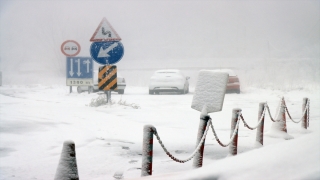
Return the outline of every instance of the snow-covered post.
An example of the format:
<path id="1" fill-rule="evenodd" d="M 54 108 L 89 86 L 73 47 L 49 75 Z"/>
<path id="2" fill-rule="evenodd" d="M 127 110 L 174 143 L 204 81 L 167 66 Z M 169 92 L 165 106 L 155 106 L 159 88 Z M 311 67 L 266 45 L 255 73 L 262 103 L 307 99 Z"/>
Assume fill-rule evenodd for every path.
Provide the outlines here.
<path id="1" fill-rule="evenodd" d="M 142 157 L 142 161 L 141 176 L 148 176 L 152 175 L 152 169 L 153 151 L 153 138 L 155 127 L 151 125 L 145 125 L 143 131 L 143 142 Z"/>
<path id="2" fill-rule="evenodd" d="M 197 139 L 196 143 L 196 147 L 197 147 L 201 140 L 203 136 L 207 126 L 207 123 L 210 118 L 210 116 L 206 114 L 207 115 L 202 114 L 200 118 L 200 121 L 198 131 Z M 193 163 L 193 167 L 196 168 L 202 167 L 203 161 L 203 155 L 205 142 L 205 138 L 200 148 L 196 153 L 194 157 Z"/>
<path id="3" fill-rule="evenodd" d="M 258 125 L 256 135 L 256 142 L 261 144 L 258 145 L 263 145 L 263 141 L 264 125 L 264 117 L 262 117 L 263 113 L 265 109 L 265 104 L 267 103 L 262 102 L 264 103 L 260 103 L 259 106 L 258 118 L 258 122 L 259 122 L 261 118 L 261 123 Z"/>
<path id="4" fill-rule="evenodd" d="M 287 133 L 286 120 L 286 114 L 285 116 L 286 109 L 285 111 L 286 106 L 285 102 L 284 97 L 282 97 L 281 102 L 279 115 L 279 119 L 276 120 L 280 120 L 280 124 L 281 124 L 280 128 L 281 128 L 280 130 Z"/>
<path id="5" fill-rule="evenodd" d="M 302 113 L 304 113 L 303 115 L 303 119 L 301 125 L 302 128 L 307 129 L 307 128 L 309 125 L 309 119 L 308 121 L 309 116 L 308 118 L 309 111 L 308 103 L 309 99 L 307 98 L 303 98 Z M 307 110 L 304 109 L 308 108 Z"/>
<path id="6" fill-rule="evenodd" d="M 283 138 L 287 140 L 295 138 L 287 133 L 286 120 L 286 114 L 285 116 L 286 110 L 286 104 L 283 96 L 282 98 L 276 112 L 277 112 L 275 120 L 272 124 L 270 131 L 266 133 L 266 135 L 277 138 Z"/>
<path id="7" fill-rule="evenodd" d="M 63 147 L 60 159 L 57 170 L 55 176 L 54 180 L 79 180 L 77 165 L 76 158 L 75 145 L 73 141 L 69 140 L 70 141 L 66 141 L 63 143 Z"/>
<path id="8" fill-rule="evenodd" d="M 232 138 L 234 131 L 236 131 L 236 133 L 232 140 L 231 144 L 229 146 L 229 154 L 233 156 L 236 155 L 237 155 L 237 151 L 238 137 L 238 127 L 236 130 L 236 126 L 239 118 L 238 119 L 239 114 L 241 111 L 241 109 L 239 108 L 234 108 L 232 112 L 231 129 L 230 137 Z"/>

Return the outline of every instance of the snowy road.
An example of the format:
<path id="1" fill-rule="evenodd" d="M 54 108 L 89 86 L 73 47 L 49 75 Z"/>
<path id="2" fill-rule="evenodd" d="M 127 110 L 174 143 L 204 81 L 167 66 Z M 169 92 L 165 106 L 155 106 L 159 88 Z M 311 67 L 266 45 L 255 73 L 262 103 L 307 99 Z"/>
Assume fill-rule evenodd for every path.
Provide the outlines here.
<path id="1" fill-rule="evenodd" d="M 149 95 L 147 87 L 127 87 L 123 96 L 112 92 L 112 98 L 116 104 L 97 107 L 88 106 L 93 98 L 97 98 L 100 94 L 74 93 L 70 94 L 67 86 L 51 86 L 35 85 L 33 86 L 0 86 L 0 179 L 6 180 L 53 179 L 56 171 L 63 143 L 66 140 L 73 140 L 76 145 L 76 154 L 80 179 L 96 180 L 101 179 L 112 179 L 115 172 L 119 170 L 124 172 L 124 178 L 136 178 L 140 177 L 142 141 L 142 129 L 145 124 L 151 124 L 155 126 L 162 140 L 169 151 L 179 158 L 183 159 L 187 157 L 194 151 L 200 113 L 190 108 L 193 95 L 193 87 L 188 95 L 167 94 L 157 95 Z M 241 108 L 243 115 L 248 123 L 253 126 L 257 121 L 259 103 L 267 101 L 274 115 L 280 99 L 283 95 L 293 118 L 298 120 L 301 116 L 302 102 L 303 97 L 309 97 L 311 101 L 310 120 L 310 132 L 320 132 L 320 97 L 318 91 L 291 91 L 287 92 L 248 88 L 241 94 L 226 94 L 222 112 L 210 114 L 219 137 L 224 143 L 229 140 L 230 130 L 231 112 L 233 108 Z M 154 156 L 153 175 L 159 175 L 184 171 L 192 170 L 192 161 L 182 164 L 174 163 L 164 152 L 155 140 L 154 145 Z M 206 141 L 204 160 L 204 168 L 220 159 L 227 159 L 228 149 L 219 146 L 213 138 L 213 134 L 209 132 Z M 251 131 L 240 124 L 238 153 L 250 153 L 253 148 L 256 131 Z M 300 132 L 300 125 L 287 120 L 288 133 L 296 139 L 307 135 Z M 281 139 L 271 138 L 266 136 L 264 140 L 265 147 L 287 141 Z M 265 132 L 270 129 L 272 123 L 268 117 L 265 123 Z M 117 104 L 120 100 L 126 102 L 127 106 Z M 138 109 L 132 108 L 131 103 L 138 105 Z M 319 153 L 319 138 L 316 147 Z M 315 167 L 320 167 L 318 162 Z"/>

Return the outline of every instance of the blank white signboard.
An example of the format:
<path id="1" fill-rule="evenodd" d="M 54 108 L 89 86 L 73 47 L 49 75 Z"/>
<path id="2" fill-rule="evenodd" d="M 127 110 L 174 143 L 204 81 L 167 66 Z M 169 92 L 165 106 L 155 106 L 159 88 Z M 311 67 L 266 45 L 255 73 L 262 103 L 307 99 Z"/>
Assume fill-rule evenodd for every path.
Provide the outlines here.
<path id="1" fill-rule="evenodd" d="M 192 108 L 201 112 L 203 112 L 203 107 L 206 107 L 205 111 L 208 113 L 221 111 L 222 109 L 225 94 L 228 80 L 228 73 L 224 72 L 216 72 L 209 70 L 201 70 L 199 73 L 193 98 L 191 108 Z"/>

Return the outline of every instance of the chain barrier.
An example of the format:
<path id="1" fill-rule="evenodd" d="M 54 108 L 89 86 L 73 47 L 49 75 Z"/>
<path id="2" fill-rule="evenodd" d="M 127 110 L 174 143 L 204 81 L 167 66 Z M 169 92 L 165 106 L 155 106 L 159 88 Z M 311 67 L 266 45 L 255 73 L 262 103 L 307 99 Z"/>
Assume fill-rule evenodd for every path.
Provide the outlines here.
<path id="1" fill-rule="evenodd" d="M 207 134 L 209 127 L 210 126 L 216 140 L 221 146 L 225 147 L 229 146 L 232 141 L 234 140 L 235 136 L 238 132 L 239 125 L 241 119 L 246 127 L 251 130 L 257 129 L 260 123 L 261 123 L 263 118 L 265 117 L 266 111 L 268 111 L 269 116 L 272 121 L 274 122 L 278 122 L 280 120 L 274 120 L 270 112 L 270 109 L 267 103 L 265 103 L 264 108 L 264 110 L 256 126 L 252 127 L 249 126 L 245 120 L 241 112 L 238 113 L 238 120 L 232 135 L 229 142 L 226 144 L 222 143 L 219 138 L 216 132 L 212 123 L 212 119 L 211 118 L 208 120 L 206 128 L 204 133 L 199 143 L 193 153 L 186 159 L 182 160 L 175 157 L 168 151 L 161 140 L 159 135 L 155 128 L 154 130 L 154 134 L 162 148 L 169 157 L 173 160 L 180 163 L 184 163 L 192 159 L 196 154 L 199 150 Z M 303 115 L 307 112 L 308 126 L 309 126 L 309 111 L 310 100 L 308 100 L 307 103 L 306 107 L 304 110 Z M 292 119 L 287 107 L 285 106 L 284 106 L 287 113 L 289 117 L 293 122 L 298 123 L 302 120 L 303 117 L 298 121 L 295 121 Z M 278 110 L 278 115 L 280 111 L 281 110 Z"/>
<path id="2" fill-rule="evenodd" d="M 230 140 L 227 144 L 222 143 L 217 135 L 211 122 L 210 120 L 210 125 L 213 133 L 217 142 L 222 146 L 225 147 L 229 146 L 231 142 L 232 142 L 235 137 L 235 136 L 237 133 L 240 122 L 241 111 L 240 113 L 239 111 L 238 115 L 238 119 L 237 123 L 235 127 L 235 129 Z M 210 119 L 211 121 L 211 118 Z"/>
<path id="3" fill-rule="evenodd" d="M 308 100 L 305 108 L 302 114 L 303 114 L 299 121 L 297 121 L 293 120 L 286 105 L 285 106 L 285 110 L 288 115 L 288 116 L 292 122 L 293 121 L 295 123 L 299 123 L 303 120 L 305 113 L 307 113 L 307 117 L 308 123 L 309 125 L 309 120 L 308 113 L 310 100 Z"/>
<path id="4" fill-rule="evenodd" d="M 258 127 L 262 121 L 262 119 L 263 119 L 265 115 L 266 107 L 268 105 L 265 104 L 263 113 L 262 114 L 260 118 L 260 119 L 255 127 L 250 127 L 244 119 L 242 114 L 240 115 L 241 119 L 243 122 L 245 126 L 246 127 L 251 130 L 253 130 L 257 128 L 258 128 Z"/>
<path id="5" fill-rule="evenodd" d="M 266 107 L 268 111 L 269 116 L 271 120 L 271 121 L 276 122 L 280 121 L 278 120 L 276 120 L 272 117 L 269 106 L 268 106 L 266 102 Z M 278 112 L 276 116 L 277 117 L 280 112 L 278 109 Z"/>
<path id="6" fill-rule="evenodd" d="M 162 148 L 169 157 L 173 160 L 180 163 L 184 163 L 190 160 L 194 157 L 201 147 L 202 143 L 203 143 L 208 131 L 209 127 L 209 126 L 211 123 L 211 118 L 210 118 L 207 123 L 207 125 L 204 133 L 201 139 L 194 152 L 186 159 L 185 160 L 181 160 L 173 156 L 166 148 L 162 142 L 159 135 L 158 134 L 155 128 L 154 130 L 154 134 L 157 138 L 158 141 Z"/>

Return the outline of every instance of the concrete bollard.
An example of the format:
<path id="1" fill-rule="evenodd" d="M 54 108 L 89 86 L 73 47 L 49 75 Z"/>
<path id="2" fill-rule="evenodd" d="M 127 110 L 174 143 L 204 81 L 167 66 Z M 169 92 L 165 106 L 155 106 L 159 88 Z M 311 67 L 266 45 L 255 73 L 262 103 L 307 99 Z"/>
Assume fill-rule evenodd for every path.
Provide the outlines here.
<path id="1" fill-rule="evenodd" d="M 267 103 L 262 102 L 264 103 L 260 103 L 259 106 L 258 119 L 258 123 L 261 118 L 262 118 L 261 123 L 258 125 L 256 135 L 256 142 L 261 143 L 259 144 L 263 145 L 263 141 L 264 125 L 264 117 L 262 117 L 263 111 L 264 113 L 265 108 L 265 104 Z"/>
<path id="2" fill-rule="evenodd" d="M 235 136 L 234 138 L 229 146 L 229 154 L 233 156 L 237 155 L 238 136 L 238 129 L 234 129 L 236 128 L 237 121 L 238 123 L 238 118 L 239 114 L 241 111 L 242 110 L 238 108 L 234 108 L 236 109 L 233 109 L 232 114 L 231 125 L 231 129 L 230 138 L 231 138 L 235 130 L 236 132 Z"/>
<path id="3" fill-rule="evenodd" d="M 207 123 L 210 118 L 210 116 L 206 115 L 205 116 L 201 116 L 200 119 L 199 127 L 198 132 L 196 144 L 196 147 L 199 144 L 203 136 L 207 126 Z M 205 138 L 200 148 L 196 153 L 194 157 L 193 163 L 193 167 L 196 168 L 202 167 L 203 161 L 203 155 L 205 142 Z"/>
<path id="4" fill-rule="evenodd" d="M 308 126 L 309 128 L 309 119 L 308 115 L 309 113 L 309 109 L 307 106 L 307 104 L 309 99 L 307 98 L 303 98 L 302 111 L 303 114 L 304 112 L 303 117 L 303 119 L 301 125 L 302 128 L 307 129 Z M 308 108 L 307 110 L 305 112 L 305 108 L 307 108 Z"/>
<path id="5" fill-rule="evenodd" d="M 155 129 L 155 127 L 151 125 L 145 125 L 143 131 L 143 142 L 142 157 L 142 161 L 141 176 L 150 176 L 152 175 L 152 171 L 153 153 L 153 137 Z"/>
<path id="6" fill-rule="evenodd" d="M 54 180 L 79 180 L 76 158 L 75 145 L 73 141 L 69 140 L 70 141 L 66 141 L 63 143 L 63 147 L 60 159 L 57 170 L 55 176 Z"/>

